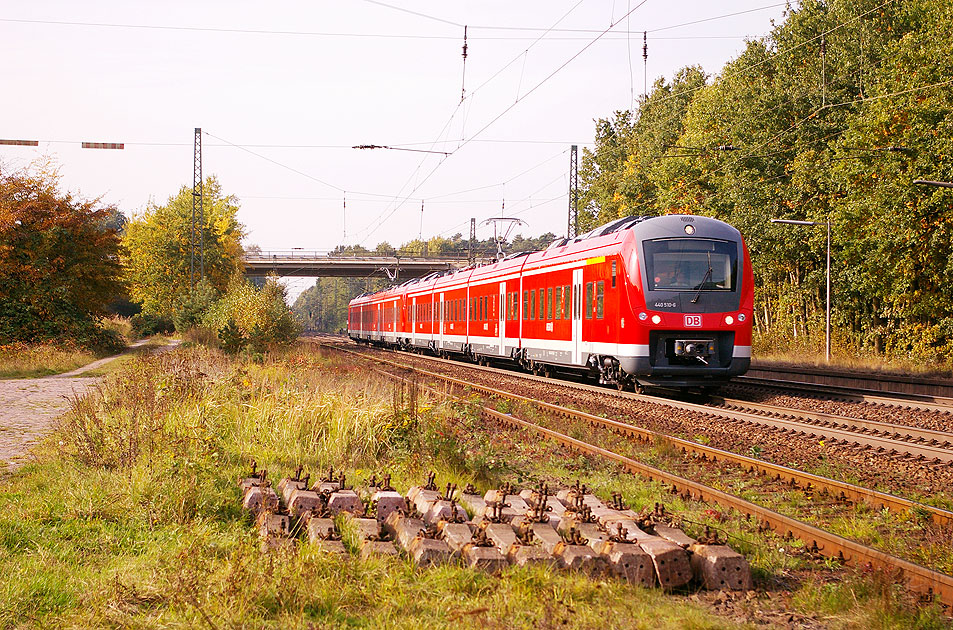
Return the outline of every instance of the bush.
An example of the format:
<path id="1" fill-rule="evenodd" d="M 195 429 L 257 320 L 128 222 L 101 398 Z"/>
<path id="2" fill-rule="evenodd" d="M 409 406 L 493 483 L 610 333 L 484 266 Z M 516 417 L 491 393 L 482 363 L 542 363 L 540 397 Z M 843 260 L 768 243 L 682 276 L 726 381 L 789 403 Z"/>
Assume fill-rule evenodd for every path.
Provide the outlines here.
<path id="1" fill-rule="evenodd" d="M 184 301 L 174 315 L 174 321 L 175 329 L 181 333 L 200 323 L 205 314 L 218 298 L 219 293 L 207 280 L 202 279 Z"/>
<path id="2" fill-rule="evenodd" d="M 219 332 L 219 338 L 225 352 L 238 352 L 247 345 L 258 355 L 278 347 L 287 346 L 294 342 L 300 331 L 287 305 L 285 288 L 274 278 L 269 278 L 260 290 L 239 276 L 233 281 L 225 295 L 210 308 L 203 319 L 203 325 Z"/>
<path id="3" fill-rule="evenodd" d="M 166 317 L 147 313 L 142 313 L 132 317 L 130 321 L 133 331 L 139 336 L 148 336 L 158 334 L 172 334 L 175 330 L 175 326 L 172 320 Z"/>
<path id="4" fill-rule="evenodd" d="M 248 341 L 233 319 L 229 319 L 225 326 L 220 329 L 218 333 L 218 337 L 220 341 L 222 350 L 229 354 L 236 354 L 242 350 L 247 345 Z"/>

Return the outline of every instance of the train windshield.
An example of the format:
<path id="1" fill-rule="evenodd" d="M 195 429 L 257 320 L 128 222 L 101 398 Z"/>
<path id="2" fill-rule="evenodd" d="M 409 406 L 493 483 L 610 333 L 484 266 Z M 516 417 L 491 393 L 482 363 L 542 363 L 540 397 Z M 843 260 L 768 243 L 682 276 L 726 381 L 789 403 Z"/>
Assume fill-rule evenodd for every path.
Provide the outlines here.
<path id="1" fill-rule="evenodd" d="M 737 271 L 737 244 L 733 242 L 698 238 L 652 239 L 644 242 L 646 274 L 649 290 L 670 291 L 735 291 Z"/>

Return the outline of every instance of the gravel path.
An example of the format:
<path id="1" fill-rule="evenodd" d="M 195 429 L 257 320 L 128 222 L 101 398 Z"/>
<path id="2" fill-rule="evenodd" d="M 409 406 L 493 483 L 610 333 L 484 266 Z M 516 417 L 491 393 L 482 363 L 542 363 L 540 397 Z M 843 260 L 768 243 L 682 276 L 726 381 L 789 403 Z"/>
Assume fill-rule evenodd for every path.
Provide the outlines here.
<path id="1" fill-rule="evenodd" d="M 103 377 L 83 377 L 82 374 L 99 368 L 125 353 L 95 361 L 70 372 L 42 378 L 0 380 L 0 472 L 9 472 L 16 469 L 28 460 L 30 448 L 52 428 L 56 419 L 68 410 L 72 397 L 82 397 L 99 383 Z M 175 341 L 156 350 L 163 351 L 170 349 L 179 343 Z M 132 349 L 144 344 L 145 339 L 128 346 Z"/>

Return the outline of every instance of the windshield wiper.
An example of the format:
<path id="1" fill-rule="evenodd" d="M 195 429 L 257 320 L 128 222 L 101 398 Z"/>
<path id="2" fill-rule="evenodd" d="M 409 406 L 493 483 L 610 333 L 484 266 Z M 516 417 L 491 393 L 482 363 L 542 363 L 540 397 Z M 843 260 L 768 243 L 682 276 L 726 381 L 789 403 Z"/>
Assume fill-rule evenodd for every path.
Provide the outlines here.
<path id="1" fill-rule="evenodd" d="M 691 303 L 697 303 L 698 300 L 703 287 L 704 287 L 705 283 L 709 281 L 713 273 L 713 270 L 711 264 L 711 259 L 710 252 L 711 251 L 707 252 L 708 256 L 708 268 L 706 273 L 701 282 L 698 286 L 695 296 L 692 298 Z"/>

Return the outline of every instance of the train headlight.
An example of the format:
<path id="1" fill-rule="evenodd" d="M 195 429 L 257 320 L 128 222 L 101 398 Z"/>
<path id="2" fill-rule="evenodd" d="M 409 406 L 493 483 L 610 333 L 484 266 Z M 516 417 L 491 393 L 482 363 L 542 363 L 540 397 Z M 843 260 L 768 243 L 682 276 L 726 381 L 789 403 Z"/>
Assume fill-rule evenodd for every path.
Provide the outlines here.
<path id="1" fill-rule="evenodd" d="M 734 323 L 734 318 L 730 315 L 726 315 L 724 319 L 725 323 L 728 325 L 730 325 Z"/>
<path id="2" fill-rule="evenodd" d="M 744 322 L 746 319 L 746 315 L 743 313 L 739 313 L 738 317 L 738 321 L 740 322 Z"/>
<path id="3" fill-rule="evenodd" d="M 640 312 L 638 316 L 640 320 L 640 321 L 644 321 L 648 319 L 648 315 L 644 312 Z"/>
<path id="4" fill-rule="evenodd" d="M 661 323 L 661 318 L 660 316 L 656 314 L 651 317 L 651 319 L 652 323 L 657 325 Z"/>
<path id="5" fill-rule="evenodd" d="M 695 233 L 695 229 L 693 225 L 689 224 L 688 224 L 684 226 L 684 230 L 687 235 L 692 235 Z"/>

